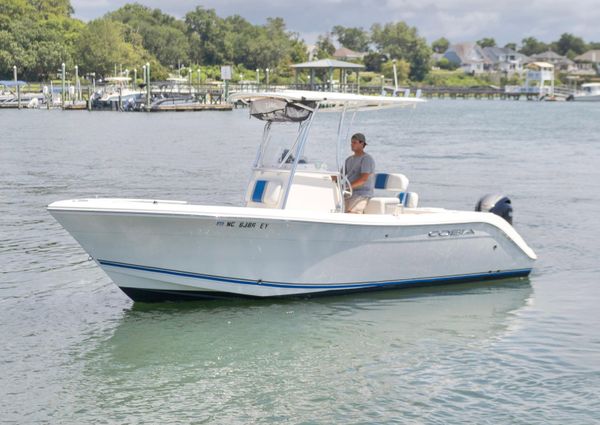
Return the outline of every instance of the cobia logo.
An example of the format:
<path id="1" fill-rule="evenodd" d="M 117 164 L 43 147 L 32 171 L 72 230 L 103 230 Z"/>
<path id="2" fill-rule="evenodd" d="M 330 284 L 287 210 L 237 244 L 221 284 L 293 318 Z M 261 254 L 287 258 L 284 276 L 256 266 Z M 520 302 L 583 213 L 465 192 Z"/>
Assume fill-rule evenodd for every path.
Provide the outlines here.
<path id="1" fill-rule="evenodd" d="M 473 229 L 456 229 L 452 230 L 438 230 L 429 232 L 428 235 L 430 237 L 445 237 L 460 236 L 475 235 L 475 233 Z"/>

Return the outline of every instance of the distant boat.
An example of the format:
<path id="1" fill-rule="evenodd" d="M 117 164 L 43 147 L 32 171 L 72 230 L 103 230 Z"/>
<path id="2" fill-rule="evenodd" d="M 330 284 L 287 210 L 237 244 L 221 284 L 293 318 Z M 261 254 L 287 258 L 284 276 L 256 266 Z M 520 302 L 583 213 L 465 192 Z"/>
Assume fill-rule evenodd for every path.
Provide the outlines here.
<path id="1" fill-rule="evenodd" d="M 130 99 L 134 99 L 141 93 L 137 90 L 133 90 L 128 87 L 128 85 L 131 79 L 128 77 L 109 77 L 104 80 L 107 84 L 103 90 L 98 100 L 98 101 L 105 106 L 110 106 L 110 104 L 120 102 L 124 103 Z"/>
<path id="2" fill-rule="evenodd" d="M 568 100 L 579 101 L 600 101 L 600 83 L 587 83 L 581 85 L 581 90 L 577 92 L 568 98 Z"/>
<path id="3" fill-rule="evenodd" d="M 22 108 L 28 108 L 32 109 L 39 108 L 42 103 L 44 102 L 44 98 L 43 94 L 37 93 L 25 93 L 20 96 L 20 100 L 14 93 L 0 93 L 0 108 L 18 108 L 19 106 Z"/>

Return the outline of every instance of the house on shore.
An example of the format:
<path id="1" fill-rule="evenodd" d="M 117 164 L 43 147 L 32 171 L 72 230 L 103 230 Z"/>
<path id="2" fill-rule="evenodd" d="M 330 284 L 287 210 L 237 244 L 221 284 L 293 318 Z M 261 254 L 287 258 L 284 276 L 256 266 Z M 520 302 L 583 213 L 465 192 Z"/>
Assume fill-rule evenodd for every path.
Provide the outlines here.
<path id="1" fill-rule="evenodd" d="M 450 45 L 443 56 L 445 58 L 450 62 L 460 67 L 466 73 L 474 75 L 483 73 L 487 71 L 491 65 L 491 62 L 481 47 L 475 43 L 469 42 Z"/>
<path id="2" fill-rule="evenodd" d="M 595 75 L 600 74 L 600 50 L 589 50 L 583 54 L 575 57 L 574 60 L 577 69 L 574 73 L 578 75 Z"/>
<path id="3" fill-rule="evenodd" d="M 553 51 L 549 50 L 542 53 L 531 55 L 529 59 L 529 63 L 540 62 L 549 63 L 553 65 L 556 71 L 571 73 L 577 70 L 577 68 L 574 61 L 571 60 L 564 56 L 562 56 Z"/>
<path id="4" fill-rule="evenodd" d="M 333 58 L 339 60 L 351 61 L 358 60 L 362 60 L 366 56 L 367 52 L 357 52 L 347 48 L 341 47 L 336 50 L 333 55 Z"/>
<path id="5" fill-rule="evenodd" d="M 487 57 L 491 64 L 490 65 L 489 71 L 501 73 L 508 77 L 512 76 L 516 74 L 522 76 L 525 69 L 525 63 L 530 58 L 509 48 L 493 47 L 486 47 L 482 50 Z"/>
<path id="6" fill-rule="evenodd" d="M 475 43 L 469 42 L 451 45 L 443 56 L 450 62 L 455 64 L 464 70 L 466 73 L 474 75 L 487 72 L 494 73 L 499 73 L 505 76 L 509 77 L 516 74 L 520 76 L 524 73 L 526 64 L 528 57 L 509 48 L 493 47 L 487 47 L 483 48 Z"/>

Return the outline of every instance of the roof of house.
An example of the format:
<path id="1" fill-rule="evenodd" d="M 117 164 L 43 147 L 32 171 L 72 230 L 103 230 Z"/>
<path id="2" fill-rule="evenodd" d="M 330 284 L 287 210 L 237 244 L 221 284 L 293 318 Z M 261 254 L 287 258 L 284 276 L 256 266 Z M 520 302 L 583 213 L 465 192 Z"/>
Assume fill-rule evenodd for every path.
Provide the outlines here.
<path id="1" fill-rule="evenodd" d="M 334 52 L 333 57 L 336 58 L 352 58 L 359 59 L 363 58 L 366 54 L 365 52 L 358 52 L 345 47 L 341 47 Z"/>
<path id="2" fill-rule="evenodd" d="M 575 61 L 584 62 L 600 62 L 600 50 L 589 50 L 583 54 L 575 57 L 574 59 Z"/>
<path id="3" fill-rule="evenodd" d="M 530 59 L 534 61 L 542 61 L 560 64 L 564 64 L 571 65 L 575 63 L 568 58 L 560 55 L 553 51 L 549 50 L 548 51 L 530 56 Z"/>
<path id="4" fill-rule="evenodd" d="M 469 42 L 460 43 L 451 45 L 445 53 L 444 56 L 445 57 L 450 54 L 453 53 L 459 58 L 462 64 L 490 63 L 491 62 L 487 57 L 480 46 L 475 43 Z"/>
<path id="5" fill-rule="evenodd" d="M 554 68 L 554 65 L 550 63 L 546 62 L 533 62 L 528 65 L 529 68 Z"/>
<path id="6" fill-rule="evenodd" d="M 366 67 L 364 65 L 358 64 L 342 61 L 330 59 L 322 59 L 320 60 L 291 65 L 292 68 L 301 69 L 363 69 Z"/>
<path id="7" fill-rule="evenodd" d="M 548 50 L 548 51 L 532 55 L 531 56 L 532 58 L 537 59 L 555 59 L 553 60 L 559 59 L 563 59 L 564 57 L 551 50 Z"/>
<path id="8" fill-rule="evenodd" d="M 514 56 L 515 60 L 519 60 L 523 61 L 529 58 L 527 56 L 517 52 L 512 49 L 505 47 L 486 47 L 482 49 L 489 60 L 495 63 L 500 62 L 500 58 L 503 56 Z"/>

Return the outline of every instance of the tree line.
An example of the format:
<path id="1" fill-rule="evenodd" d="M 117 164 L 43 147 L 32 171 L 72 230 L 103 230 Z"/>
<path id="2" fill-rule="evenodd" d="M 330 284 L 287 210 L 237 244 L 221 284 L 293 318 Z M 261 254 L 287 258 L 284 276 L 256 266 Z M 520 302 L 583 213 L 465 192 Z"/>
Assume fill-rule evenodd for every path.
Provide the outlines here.
<path id="1" fill-rule="evenodd" d="M 153 78 L 162 79 L 181 66 L 199 65 L 205 67 L 232 64 L 236 65 L 236 75 L 253 78 L 255 69 L 271 68 L 274 83 L 278 79 L 291 79 L 292 73 L 289 64 L 307 61 L 307 46 L 297 33 L 288 30 L 283 18 L 267 18 L 265 25 L 255 25 L 238 15 L 222 18 L 214 10 L 199 6 L 179 19 L 154 9 L 136 3 L 128 4 L 99 18 L 86 23 L 72 17 L 73 9 L 69 0 L 1 0 L 0 5 L 0 78 L 12 78 L 13 66 L 18 66 L 20 78 L 28 80 L 45 80 L 55 78 L 63 62 L 69 70 L 78 64 L 81 75 L 93 73 L 98 79 L 114 74 L 116 64 L 129 69 L 139 68 L 146 63 L 151 64 Z M 432 52 L 443 53 L 451 43 L 443 37 L 429 45 L 416 29 L 403 22 L 393 22 L 384 24 L 373 24 L 369 30 L 358 27 L 334 26 L 331 31 L 319 36 L 316 45 L 316 59 L 331 57 L 336 49 L 335 44 L 366 54 L 362 60 L 368 71 L 391 75 L 392 63 L 396 63 L 400 79 L 422 81 L 431 69 Z M 556 42 L 546 44 L 532 37 L 523 39 L 519 51 L 527 55 L 539 53 L 549 49 L 570 57 L 580 54 L 591 48 L 600 48 L 600 43 L 587 43 L 581 38 L 564 33 Z M 485 38 L 477 42 L 483 47 L 496 45 L 494 38 Z M 517 48 L 516 43 L 509 43 L 508 47 Z"/>
<path id="2" fill-rule="evenodd" d="M 1 0 L 0 5 L 0 78 L 11 78 L 14 66 L 18 66 L 20 77 L 31 80 L 54 79 L 63 62 L 69 70 L 78 65 L 81 75 L 93 73 L 99 78 L 113 75 L 115 64 L 124 69 L 138 69 L 145 63 L 151 64 L 153 78 L 165 78 L 181 65 L 195 64 L 204 66 L 230 64 L 240 64 L 248 70 L 259 68 L 281 69 L 282 73 L 289 72 L 285 66 L 307 59 L 306 46 L 297 33 L 287 31 L 283 18 L 268 18 L 264 25 L 254 25 L 238 15 L 222 18 L 212 9 L 197 7 L 180 19 L 139 4 L 128 4 L 98 19 L 85 23 L 72 17 L 73 10 L 69 0 Z"/>

